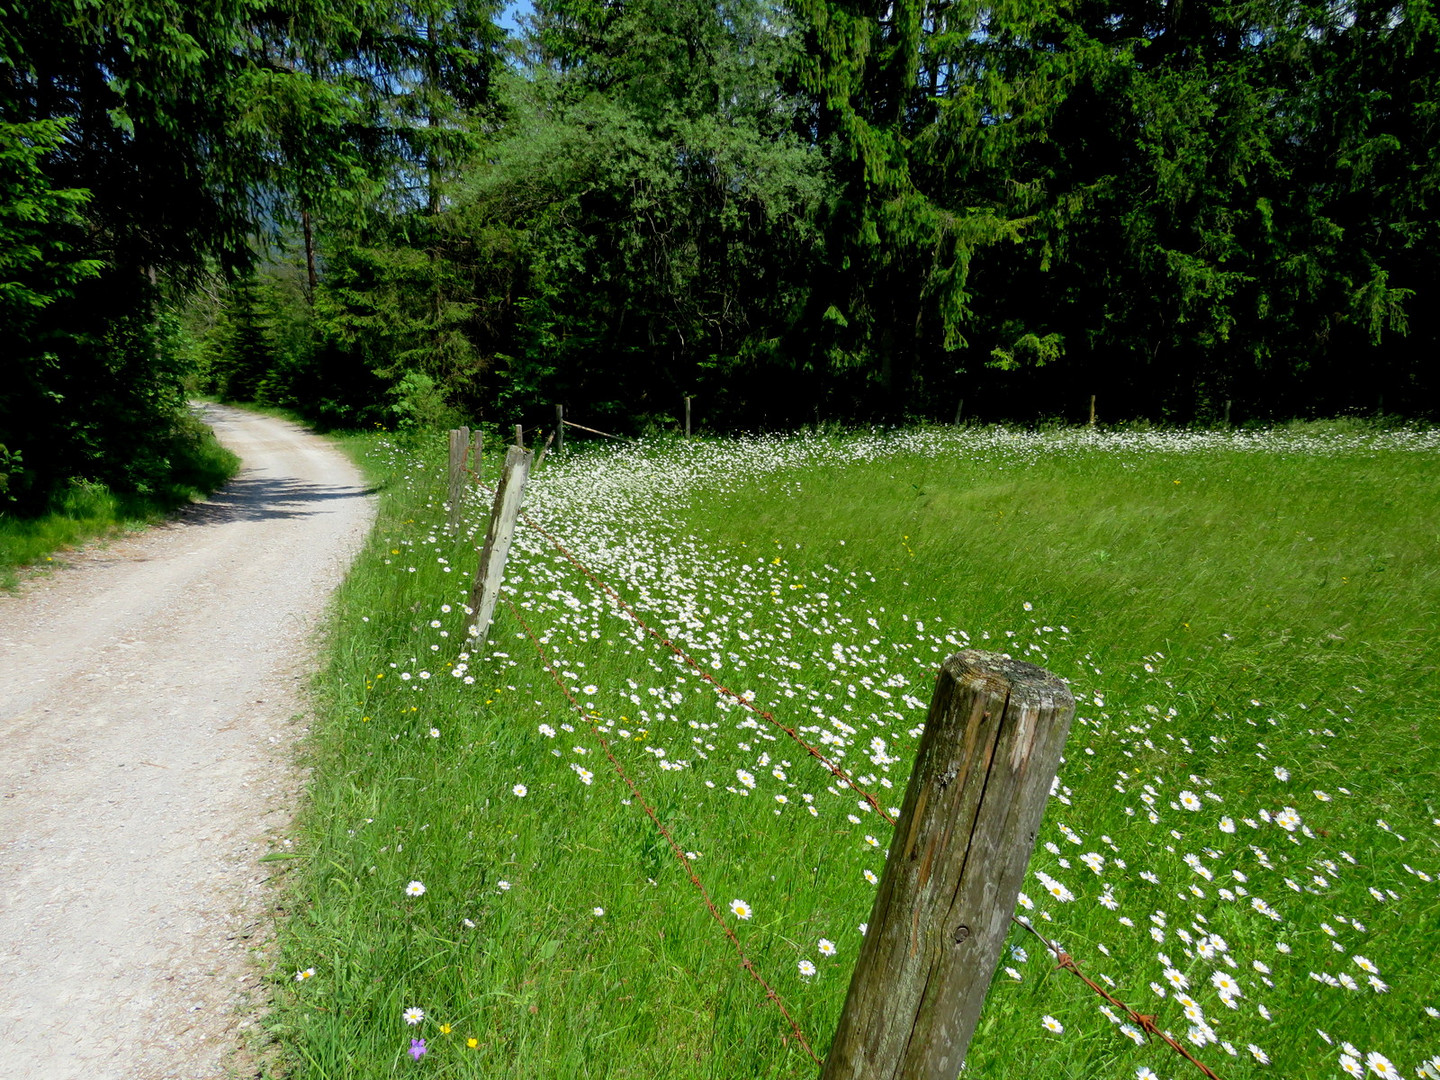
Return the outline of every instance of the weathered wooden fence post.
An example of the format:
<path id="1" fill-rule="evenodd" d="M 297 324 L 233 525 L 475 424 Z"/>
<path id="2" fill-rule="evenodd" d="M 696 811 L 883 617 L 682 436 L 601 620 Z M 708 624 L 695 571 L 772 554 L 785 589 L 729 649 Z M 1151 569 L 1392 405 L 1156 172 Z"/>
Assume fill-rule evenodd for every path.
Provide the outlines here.
<path id="1" fill-rule="evenodd" d="M 477 428 L 473 436 L 473 459 L 474 463 L 473 476 L 476 483 L 481 482 L 483 470 L 483 432 Z"/>
<path id="2" fill-rule="evenodd" d="M 692 398 L 689 394 L 684 397 L 684 426 L 685 438 L 688 440 L 691 436 L 691 404 Z"/>
<path id="3" fill-rule="evenodd" d="M 483 650 L 487 639 L 513 535 L 530 469 L 532 454 L 519 445 L 508 448 L 503 470 L 496 491 L 490 519 L 469 604 L 472 611 L 472 629 L 469 636 L 471 649 L 477 653 Z"/>
<path id="4" fill-rule="evenodd" d="M 1094 427 L 1096 424 L 1096 395 L 1092 394 L 1090 397 L 1088 426 Z"/>
<path id="5" fill-rule="evenodd" d="M 467 457 L 469 452 L 470 434 L 468 427 L 456 428 L 449 431 L 448 488 L 448 498 L 449 510 L 448 520 L 449 528 L 453 531 L 458 528 L 461 514 L 461 506 L 467 486 L 465 480 Z"/>
<path id="6" fill-rule="evenodd" d="M 535 455 L 533 465 L 534 470 L 538 470 L 556 437 L 559 428 L 551 432 L 540 449 Z"/>
<path id="7" fill-rule="evenodd" d="M 956 1080 L 1000 954 L 1074 712 L 1073 697 L 1063 681 L 1035 665 L 969 649 L 947 658 L 941 667 L 915 764 L 835 1038 L 820 1080 Z"/>
<path id="8" fill-rule="evenodd" d="M 555 408 L 556 414 L 555 443 L 555 448 L 557 453 L 563 453 L 564 435 L 564 409 L 563 404 L 556 404 Z"/>

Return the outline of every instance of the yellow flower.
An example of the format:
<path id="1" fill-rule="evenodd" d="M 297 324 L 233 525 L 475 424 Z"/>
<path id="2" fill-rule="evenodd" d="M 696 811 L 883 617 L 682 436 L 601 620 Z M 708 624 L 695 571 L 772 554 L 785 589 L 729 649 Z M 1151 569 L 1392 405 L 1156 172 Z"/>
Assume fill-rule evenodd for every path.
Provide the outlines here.
<path id="1" fill-rule="evenodd" d="M 448 1023 L 440 1025 L 440 1032 L 443 1034 L 447 1034 L 451 1033 L 451 1027 Z"/>
<path id="2" fill-rule="evenodd" d="M 478 1038 L 472 1037 L 467 1040 L 467 1047 L 473 1049 L 478 1047 Z"/>

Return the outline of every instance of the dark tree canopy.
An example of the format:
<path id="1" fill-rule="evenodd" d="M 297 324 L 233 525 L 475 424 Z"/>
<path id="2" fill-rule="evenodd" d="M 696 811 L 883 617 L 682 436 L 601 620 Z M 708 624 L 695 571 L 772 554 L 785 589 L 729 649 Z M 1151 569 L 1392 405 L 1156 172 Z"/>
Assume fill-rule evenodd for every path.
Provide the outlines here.
<path id="1" fill-rule="evenodd" d="M 960 402 L 983 419 L 1083 418 L 1092 393 L 1105 419 L 1213 422 L 1357 411 L 1433 416 L 1436 395 L 1440 49 L 1434 0 L 1294 4 L 1275 0 L 1037 0 L 984 4 L 906 0 L 538 0 L 516 38 L 498 28 L 496 3 L 226 0 L 202 6 L 163 0 L 0 0 L 0 315 L 10 354 L 0 395 L 1 497 L 39 499 L 72 476 L 143 486 L 168 467 L 187 376 L 222 395 L 287 404 L 331 424 L 528 420 L 562 403 L 611 428 L 669 423 L 687 394 L 715 428 L 842 420 L 952 419 Z M 110 448 L 134 437 L 147 451 L 118 461 Z"/>

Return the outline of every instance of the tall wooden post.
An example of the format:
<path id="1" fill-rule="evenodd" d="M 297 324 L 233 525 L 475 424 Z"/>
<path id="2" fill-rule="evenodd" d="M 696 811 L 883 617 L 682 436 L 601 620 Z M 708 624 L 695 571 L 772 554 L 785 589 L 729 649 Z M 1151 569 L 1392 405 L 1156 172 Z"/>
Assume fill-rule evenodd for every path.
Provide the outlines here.
<path id="1" fill-rule="evenodd" d="M 957 1080 L 1002 947 L 1074 712 L 1073 697 L 1063 681 L 1035 665 L 968 649 L 946 659 L 941 668 L 914 767 L 834 1041 L 820 1080 Z"/>
<path id="2" fill-rule="evenodd" d="M 687 395 L 684 398 L 684 426 L 685 438 L 688 440 L 691 436 L 691 396 Z"/>
<path id="3" fill-rule="evenodd" d="M 1092 394 L 1090 397 L 1089 416 L 1089 426 L 1095 426 L 1096 422 L 1096 395 Z"/>
<path id="4" fill-rule="evenodd" d="M 515 423 L 514 427 L 515 441 L 514 446 L 524 449 L 523 425 Z"/>
<path id="5" fill-rule="evenodd" d="M 557 453 L 563 452 L 564 434 L 564 409 L 563 404 L 556 404 L 555 408 L 556 414 L 555 445 L 555 449 Z"/>
<path id="6" fill-rule="evenodd" d="M 957 403 L 957 406 L 954 423 L 958 426 L 962 422 L 964 402 L 964 398 L 960 397 Z"/>
<path id="7" fill-rule="evenodd" d="M 483 432 L 477 428 L 473 436 L 473 456 L 474 466 L 473 473 L 476 484 L 481 482 L 483 471 Z"/>
<path id="8" fill-rule="evenodd" d="M 496 491 L 490 519 L 469 604 L 473 619 L 469 645 L 476 654 L 482 651 L 487 639 L 513 535 L 530 469 L 532 454 L 521 447 L 509 447 Z"/>

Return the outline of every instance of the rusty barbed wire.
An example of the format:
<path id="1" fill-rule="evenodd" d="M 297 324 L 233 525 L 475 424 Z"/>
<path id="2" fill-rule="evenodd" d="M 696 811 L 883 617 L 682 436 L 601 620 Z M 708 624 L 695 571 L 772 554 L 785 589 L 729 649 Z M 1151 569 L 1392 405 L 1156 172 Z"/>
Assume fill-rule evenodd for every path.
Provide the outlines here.
<path id="1" fill-rule="evenodd" d="M 521 510 L 517 517 L 548 540 L 557 552 L 604 592 L 630 620 L 692 668 L 717 691 L 729 697 L 788 736 L 844 784 L 857 793 L 892 827 L 897 823 L 873 795 L 856 783 L 848 773 L 801 737 L 795 729 L 778 720 L 771 711 L 760 709 L 749 699 L 721 684 L 689 653 L 651 628 L 615 589 L 568 550 L 552 532 Z M 507 598 L 506 602 L 541 657 L 546 670 L 595 735 L 610 762 L 670 846 L 711 913 L 737 951 L 743 967 L 756 979 L 790 1024 L 799 1043 L 816 1064 L 823 1064 L 778 996 L 746 956 L 734 932 L 718 911 L 688 858 L 639 791 L 609 747 L 609 743 L 557 673 L 536 636 L 524 620 L 515 604 Z M 1010 920 L 1037 938 L 1056 957 L 1057 968 L 1068 970 L 1110 1004 L 1123 1011 L 1143 1032 L 1158 1038 L 1195 1067 L 1209 1080 L 1219 1080 L 1219 1076 L 1155 1023 L 1156 1016 L 1136 1011 L 1089 978 L 1072 956 L 1042 934 L 1028 921 L 1012 915 Z M 493 493 L 494 489 L 476 477 L 477 484 Z"/>
<path id="2" fill-rule="evenodd" d="M 763 987 L 767 999 L 773 1002 L 790 1026 L 798 1043 L 815 1063 L 823 1065 L 823 1060 L 816 1055 L 800 1027 L 778 994 L 763 977 L 745 952 L 738 938 L 717 907 L 694 869 L 693 863 L 650 805 L 611 749 L 608 740 L 551 663 L 542 645 L 513 602 L 507 599 L 507 604 L 534 646 L 546 671 L 590 729 L 615 771 L 670 847 L 691 882 L 699 892 L 707 908 L 735 949 L 742 967 Z"/>
<path id="3" fill-rule="evenodd" d="M 884 820 L 893 827 L 896 823 L 895 817 L 886 810 L 875 796 L 855 781 L 849 773 L 804 739 L 795 728 L 783 723 L 771 711 L 758 708 L 752 700 L 730 689 L 716 679 L 689 653 L 648 625 L 618 591 L 574 555 L 553 532 L 521 510 L 517 515 L 525 524 L 546 538 L 556 551 L 606 594 L 619 609 L 645 633 L 673 653 L 720 693 L 732 699 L 787 736 L 851 790 L 855 792 Z M 477 479 L 479 486 L 493 493 L 494 489 Z"/>
<path id="4" fill-rule="evenodd" d="M 1156 1025 L 1154 1015 L 1140 1013 L 1115 997 L 1085 974 L 1071 955 L 1037 931 L 1028 920 L 1012 916 L 1011 921 L 1036 937 L 1055 955 L 1058 968 L 1068 970 L 1109 1003 L 1124 1011 L 1143 1031 L 1160 1039 L 1197 1068 L 1210 1080 L 1219 1080 L 1218 1076 L 1207 1066 L 1194 1057 L 1184 1046 Z"/>

